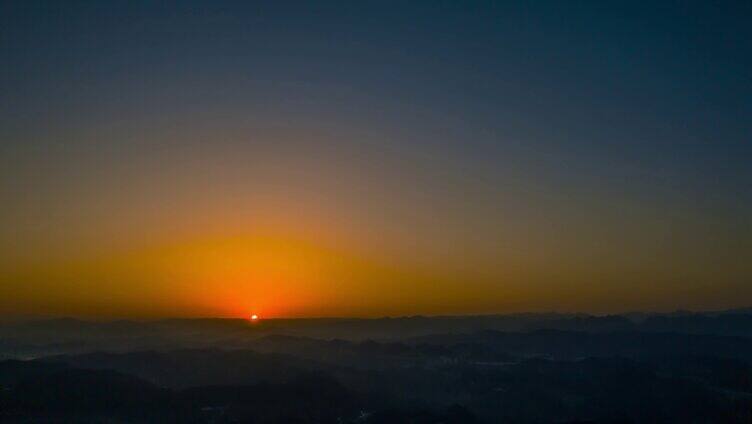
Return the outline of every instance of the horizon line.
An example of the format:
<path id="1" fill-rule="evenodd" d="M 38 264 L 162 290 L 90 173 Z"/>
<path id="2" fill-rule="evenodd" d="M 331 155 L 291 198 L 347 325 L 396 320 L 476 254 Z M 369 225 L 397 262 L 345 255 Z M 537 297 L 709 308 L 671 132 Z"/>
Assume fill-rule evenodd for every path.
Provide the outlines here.
<path id="1" fill-rule="evenodd" d="M 513 312 L 507 313 L 447 314 L 433 315 L 429 314 L 369 316 L 321 316 L 299 317 L 272 317 L 268 318 L 260 317 L 260 321 L 300 321 L 307 320 L 311 321 L 322 320 L 357 320 L 361 321 L 401 319 L 450 319 L 507 317 L 543 315 L 582 316 L 599 318 L 635 315 L 705 314 L 718 314 L 740 312 L 752 312 L 752 306 L 739 307 L 722 309 L 695 310 L 691 309 L 677 309 L 665 312 L 636 310 L 627 312 L 609 313 L 574 312 L 548 311 Z M 206 316 L 142 317 L 81 317 L 65 315 L 61 316 L 32 316 L 0 317 L 0 323 L 26 322 L 63 321 L 96 322 L 138 322 L 142 323 L 168 321 L 196 321 L 200 320 L 229 321 L 236 321 L 251 322 L 250 318 L 217 316 Z"/>

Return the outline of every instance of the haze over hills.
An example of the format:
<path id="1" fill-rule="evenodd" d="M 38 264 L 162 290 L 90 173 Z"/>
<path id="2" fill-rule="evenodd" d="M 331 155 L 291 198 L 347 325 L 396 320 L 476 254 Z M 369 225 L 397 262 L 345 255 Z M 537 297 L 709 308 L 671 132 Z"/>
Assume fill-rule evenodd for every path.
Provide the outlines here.
<path id="1" fill-rule="evenodd" d="M 364 319 L 293 319 L 289 320 L 179 319 L 148 321 L 93 321 L 62 319 L 7 322 L 0 326 L 0 383 L 0 419 L 19 423 L 30 417 L 45 423 L 63 419 L 85 422 L 217 422 L 279 423 L 284 422 L 418 423 L 525 422 L 745 422 L 752 417 L 752 315 L 748 310 L 635 315 L 540 314 Z"/>
<path id="2" fill-rule="evenodd" d="M 735 309 L 725 311 L 691 312 L 613 315 L 601 316 L 582 314 L 537 313 L 501 315 L 427 317 L 422 316 L 370 319 L 341 318 L 291 319 L 263 319 L 255 323 L 245 319 L 172 319 L 149 321 L 120 320 L 116 321 L 91 321 L 68 318 L 24 321 L 10 321 L 0 324 L 0 354 L 8 356 L 36 355 L 40 352 L 65 352 L 79 350 L 133 348 L 154 349 L 179 347 L 192 348 L 214 347 L 239 348 L 249 346 L 267 335 L 285 335 L 323 339 L 372 340 L 397 340 L 434 334 L 478 332 L 488 330 L 507 332 L 526 332 L 544 329 L 578 332 L 601 332 L 677 333 L 702 335 L 745 336 L 752 335 L 752 313 L 747 309 Z"/>

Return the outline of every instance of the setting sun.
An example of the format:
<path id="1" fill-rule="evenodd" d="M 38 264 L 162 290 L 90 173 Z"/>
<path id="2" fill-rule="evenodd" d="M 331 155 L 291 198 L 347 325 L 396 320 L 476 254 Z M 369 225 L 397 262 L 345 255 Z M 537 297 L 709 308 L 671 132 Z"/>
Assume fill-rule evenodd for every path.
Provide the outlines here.
<path id="1" fill-rule="evenodd" d="M 322 423 L 665 422 L 752 423 L 752 135 L 752 0 L 704 1 L 404 1 L 120 1 L 0 0 L 0 68 L 0 418 L 1 422 L 271 422 Z"/>

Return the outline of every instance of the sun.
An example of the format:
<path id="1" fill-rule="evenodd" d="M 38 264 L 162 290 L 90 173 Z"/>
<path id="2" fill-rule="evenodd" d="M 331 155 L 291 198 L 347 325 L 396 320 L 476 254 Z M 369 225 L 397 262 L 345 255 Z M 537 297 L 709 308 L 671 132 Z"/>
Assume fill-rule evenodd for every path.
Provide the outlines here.
<path id="1" fill-rule="evenodd" d="M 252 314 L 250 318 L 251 321 L 257 321 L 259 320 L 259 316 L 255 314 Z"/>

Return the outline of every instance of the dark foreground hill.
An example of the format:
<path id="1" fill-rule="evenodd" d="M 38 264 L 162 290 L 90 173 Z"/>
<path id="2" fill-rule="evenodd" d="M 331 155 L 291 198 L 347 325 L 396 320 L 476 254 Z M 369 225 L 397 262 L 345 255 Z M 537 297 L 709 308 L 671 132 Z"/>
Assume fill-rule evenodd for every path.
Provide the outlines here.
<path id="1" fill-rule="evenodd" d="M 535 348 L 564 345 L 563 336 L 579 340 L 583 334 L 538 332 L 530 334 L 515 334 L 518 344 L 509 343 L 510 352 L 504 352 L 499 343 L 509 342 L 508 335 L 484 332 L 469 335 L 439 336 L 398 344 L 391 343 L 302 340 L 283 338 L 287 354 L 272 354 L 243 350 L 181 350 L 165 352 L 96 353 L 53 357 L 31 361 L 7 361 L 0 363 L 0 382 L 3 386 L 3 410 L 6 418 L 77 415 L 121 420 L 167 422 L 265 422 L 434 422 L 487 422 L 534 423 L 579 421 L 600 422 L 748 422 L 752 417 L 752 368 L 746 359 L 681 352 L 681 347 L 667 351 L 664 343 L 676 343 L 680 336 L 664 337 L 666 342 L 653 345 L 645 342 L 632 356 L 618 355 L 593 343 L 583 343 L 582 350 L 594 347 L 593 355 L 575 359 L 569 356 L 521 354 L 520 345 L 531 337 Z M 610 345 L 626 340 L 613 335 L 587 336 L 607 339 Z M 315 361 L 310 356 L 324 358 L 331 353 L 331 360 Z M 300 357 L 291 353 L 299 347 Z"/>
<path id="2" fill-rule="evenodd" d="M 4 378 L 0 395 L 0 422 L 17 423 L 131 423 L 135 422 L 154 423 L 370 423 L 409 422 L 430 424 L 447 423 L 471 423 L 477 421 L 470 412 L 460 406 L 453 406 L 444 411 L 387 409 L 367 411 L 363 408 L 384 405 L 375 395 L 369 398 L 347 389 L 333 379 L 321 374 L 302 374 L 285 383 L 275 384 L 264 383 L 227 386 L 205 386 L 179 390 L 163 389 L 143 380 L 114 371 L 75 369 L 56 363 L 39 362 L 5 361 L 0 364 L 0 372 Z"/>

